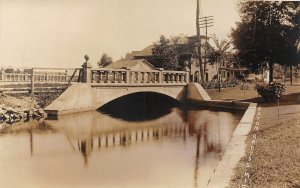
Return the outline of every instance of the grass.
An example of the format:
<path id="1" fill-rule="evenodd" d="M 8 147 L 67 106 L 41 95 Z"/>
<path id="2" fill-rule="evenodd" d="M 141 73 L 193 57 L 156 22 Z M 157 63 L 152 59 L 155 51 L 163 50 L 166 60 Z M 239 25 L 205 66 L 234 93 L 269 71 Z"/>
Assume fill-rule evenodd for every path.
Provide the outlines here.
<path id="1" fill-rule="evenodd" d="M 224 89 L 220 92 L 212 90 L 207 91 L 210 96 L 214 99 L 221 100 L 229 100 L 231 99 L 258 103 L 258 106 L 262 107 L 262 115 L 259 121 L 260 123 L 259 131 L 255 133 L 257 136 L 257 143 L 254 148 L 253 157 L 250 166 L 247 170 L 250 175 L 250 183 L 247 187 L 262 188 L 266 187 L 283 188 L 287 187 L 294 188 L 300 188 L 300 115 L 300 86 L 292 85 L 294 86 L 288 85 L 286 94 L 280 99 L 280 109 L 281 113 L 277 117 L 277 101 L 267 103 L 258 97 L 257 93 L 252 86 L 250 90 L 240 90 L 240 88 L 232 88 Z M 251 132 L 246 141 L 246 154 L 237 165 L 229 187 L 239 188 L 242 184 L 245 176 L 246 168 L 246 164 L 251 145 L 253 132 Z"/>

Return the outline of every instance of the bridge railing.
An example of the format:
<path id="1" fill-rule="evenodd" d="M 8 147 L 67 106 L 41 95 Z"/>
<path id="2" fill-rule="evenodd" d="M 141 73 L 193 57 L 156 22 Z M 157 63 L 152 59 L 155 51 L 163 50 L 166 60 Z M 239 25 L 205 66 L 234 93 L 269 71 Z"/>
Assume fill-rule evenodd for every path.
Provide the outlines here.
<path id="1" fill-rule="evenodd" d="M 69 81 L 71 76 L 67 73 L 68 71 L 73 73 L 74 69 L 70 69 L 46 68 L 32 68 L 31 67 L 30 72 L 13 72 L 11 73 L 5 72 L 5 69 L 1 69 L 0 76 L 0 82 L 31 82 L 33 81 L 39 83 L 49 82 L 60 83 L 68 82 Z"/>
<path id="2" fill-rule="evenodd" d="M 120 69 L 111 69 L 100 68 L 96 69 L 91 69 L 91 78 L 92 76 L 91 82 L 94 83 L 188 83 L 189 81 L 189 73 L 185 71 L 167 71 L 162 69 L 154 70 L 142 70 L 136 71 L 138 70 Z"/>

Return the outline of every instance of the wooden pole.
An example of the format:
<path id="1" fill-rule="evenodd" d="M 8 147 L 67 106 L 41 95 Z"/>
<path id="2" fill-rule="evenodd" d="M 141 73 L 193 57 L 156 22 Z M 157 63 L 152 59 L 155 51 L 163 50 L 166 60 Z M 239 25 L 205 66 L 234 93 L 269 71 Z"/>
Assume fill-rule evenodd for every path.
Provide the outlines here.
<path id="1" fill-rule="evenodd" d="M 197 37 L 198 47 L 197 45 L 198 55 L 200 69 L 200 73 L 201 81 L 204 82 L 203 68 L 202 63 L 201 48 L 201 37 L 200 32 L 199 17 L 200 14 L 199 9 L 199 0 L 197 0 L 196 18 L 196 25 Z"/>
<path id="2" fill-rule="evenodd" d="M 278 118 L 279 116 L 279 98 L 277 98 L 278 111 Z"/>
<path id="3" fill-rule="evenodd" d="M 291 64 L 290 66 L 290 84 L 293 85 L 292 78 L 293 76 L 292 71 L 293 69 Z"/>

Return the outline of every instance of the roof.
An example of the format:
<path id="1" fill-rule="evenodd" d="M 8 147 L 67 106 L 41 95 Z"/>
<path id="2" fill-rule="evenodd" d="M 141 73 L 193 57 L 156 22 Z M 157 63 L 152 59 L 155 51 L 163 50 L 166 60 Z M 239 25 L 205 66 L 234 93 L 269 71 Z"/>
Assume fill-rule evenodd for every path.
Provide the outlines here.
<path id="1" fill-rule="evenodd" d="M 126 59 L 132 59 L 137 56 L 149 56 L 153 55 L 152 52 L 153 47 L 154 49 L 154 45 L 148 45 L 147 47 L 140 51 L 133 51 L 126 56 Z"/>
<path id="2" fill-rule="evenodd" d="M 123 60 L 119 60 L 112 63 L 104 67 L 107 68 L 117 69 L 127 67 L 125 68 L 131 69 L 139 64 L 141 64 L 141 63 L 146 65 L 150 68 L 154 69 L 155 67 L 150 63 L 144 59 L 127 59 Z"/>
<path id="3" fill-rule="evenodd" d="M 220 67 L 219 70 L 223 70 L 232 71 L 236 71 L 234 72 L 239 71 L 244 71 L 248 70 L 245 68 L 238 68 L 224 67 Z"/>

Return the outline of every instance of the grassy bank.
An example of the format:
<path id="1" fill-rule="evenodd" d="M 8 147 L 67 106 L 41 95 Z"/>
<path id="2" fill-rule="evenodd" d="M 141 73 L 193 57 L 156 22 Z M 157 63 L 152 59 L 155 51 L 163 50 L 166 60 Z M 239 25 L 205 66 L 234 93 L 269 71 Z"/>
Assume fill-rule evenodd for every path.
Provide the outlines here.
<path id="1" fill-rule="evenodd" d="M 250 90 L 240 90 L 240 88 L 233 88 L 223 89 L 220 93 L 216 90 L 207 91 L 213 99 L 224 100 L 229 100 L 231 99 L 258 103 L 262 110 L 261 114 L 259 131 L 255 133 L 257 137 L 257 143 L 253 151 L 250 167 L 246 168 L 246 164 L 250 152 L 250 148 L 253 138 L 252 138 L 254 131 L 250 133 L 246 141 L 246 154 L 240 161 L 236 167 L 235 174 L 232 178 L 231 183 L 229 187 L 239 188 L 242 187 L 245 177 L 245 172 L 249 173 L 249 182 L 246 187 L 260 188 L 269 187 L 282 188 L 286 187 L 295 188 L 300 188 L 300 104 L 300 86 L 294 86 L 288 85 L 286 94 L 280 100 L 280 106 L 278 110 L 277 101 L 267 103 L 258 97 L 257 93 L 252 86 Z"/>
<path id="2" fill-rule="evenodd" d="M 250 167 L 246 169 L 246 164 L 248 161 L 248 155 L 242 158 L 235 170 L 235 174 L 232 180 L 230 187 L 239 188 L 244 182 L 246 170 L 249 174 L 249 183 L 246 183 L 247 187 L 264 187 L 285 188 L 283 187 L 295 188 L 300 187 L 300 123 L 299 125 L 300 117 L 299 116 L 290 116 L 287 118 L 276 119 L 273 115 L 273 118 L 269 117 L 266 117 L 261 120 L 260 129 L 256 134 L 257 136 L 257 143 L 254 150 L 252 160 L 250 163 Z M 246 142 L 247 144 L 246 154 L 249 154 L 253 133 L 251 133 Z M 262 117 L 265 117 L 264 113 L 267 113 L 266 109 L 262 111 Z"/>

